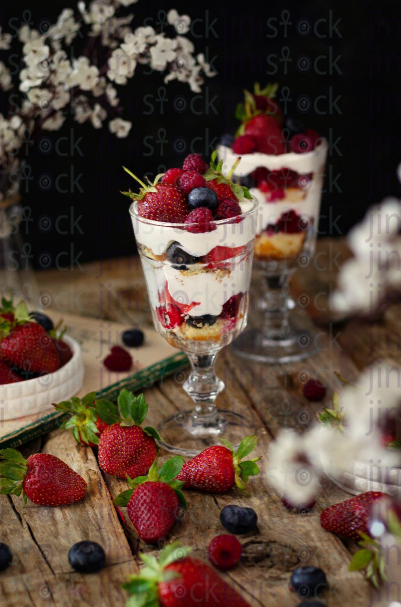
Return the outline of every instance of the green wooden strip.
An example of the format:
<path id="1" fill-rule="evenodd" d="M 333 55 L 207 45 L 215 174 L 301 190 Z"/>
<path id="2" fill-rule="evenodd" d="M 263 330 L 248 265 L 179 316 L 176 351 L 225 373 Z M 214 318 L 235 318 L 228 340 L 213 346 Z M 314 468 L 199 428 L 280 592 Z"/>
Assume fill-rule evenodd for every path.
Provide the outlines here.
<path id="1" fill-rule="evenodd" d="M 161 361 L 97 392 L 97 397 L 107 398 L 111 400 L 116 400 L 120 391 L 124 388 L 135 391 L 152 387 L 157 382 L 170 375 L 175 371 L 188 366 L 189 362 L 187 357 L 184 353 L 180 352 Z M 68 416 L 61 412 L 56 411 L 47 414 L 30 424 L 8 434 L 0 438 L 0 448 L 15 448 L 31 440 L 58 428 L 61 424 Z"/>

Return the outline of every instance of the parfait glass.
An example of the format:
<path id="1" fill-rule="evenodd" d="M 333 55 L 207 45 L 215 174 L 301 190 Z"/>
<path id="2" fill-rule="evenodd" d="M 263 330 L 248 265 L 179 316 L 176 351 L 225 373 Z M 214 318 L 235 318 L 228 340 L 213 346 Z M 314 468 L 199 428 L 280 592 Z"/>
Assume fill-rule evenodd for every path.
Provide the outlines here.
<path id="1" fill-rule="evenodd" d="M 284 363 L 306 359 L 315 353 L 313 325 L 306 315 L 301 313 L 308 305 L 308 296 L 300 297 L 295 303 L 290 296 L 289 280 L 295 271 L 300 271 L 311 264 L 316 242 L 325 165 L 327 153 L 327 142 L 322 138 L 313 150 L 301 154 L 292 152 L 279 155 L 270 155 L 258 153 L 243 155 L 241 162 L 236 169 L 233 179 L 249 188 L 252 195 L 258 200 L 259 210 L 254 256 L 256 268 L 261 278 L 260 298 L 257 305 L 262 317 L 257 327 L 246 330 L 233 345 L 234 351 L 240 356 L 257 362 Z M 230 148 L 221 145 L 218 152 L 225 166 L 230 166 L 235 157 Z"/>
<path id="2" fill-rule="evenodd" d="M 160 446 L 173 453 L 193 456 L 212 444 L 218 444 L 221 437 L 227 439 L 235 445 L 247 434 L 254 434 L 254 425 L 247 417 L 234 411 L 217 409 L 215 399 L 224 388 L 224 382 L 216 376 L 215 363 L 219 351 L 233 341 L 246 327 L 255 235 L 257 226 L 257 199 L 241 202 L 242 214 L 234 218 L 214 221 L 207 225 L 169 223 L 150 220 L 139 215 L 136 201 L 131 204 L 130 213 L 144 273 L 155 327 L 168 343 L 186 353 L 191 365 L 191 371 L 183 387 L 194 403 L 193 410 L 179 412 L 163 420 L 158 427 L 161 437 Z"/>

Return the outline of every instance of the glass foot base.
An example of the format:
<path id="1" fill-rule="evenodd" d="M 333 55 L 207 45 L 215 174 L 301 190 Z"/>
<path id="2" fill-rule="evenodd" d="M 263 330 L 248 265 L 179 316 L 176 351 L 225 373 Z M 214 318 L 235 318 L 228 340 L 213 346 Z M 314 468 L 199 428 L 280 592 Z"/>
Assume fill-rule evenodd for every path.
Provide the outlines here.
<path id="1" fill-rule="evenodd" d="M 224 438 L 231 442 L 236 448 L 244 437 L 256 433 L 256 426 L 251 420 L 240 414 L 229 410 L 217 409 L 216 413 L 209 418 L 202 416 L 201 420 L 197 418 L 193 411 L 180 411 L 164 420 L 157 428 L 163 440 L 156 441 L 159 446 L 170 453 L 191 457 L 195 456 L 208 447 L 215 445 L 221 445 L 219 439 Z"/>
<path id="2" fill-rule="evenodd" d="M 313 337 L 310 332 L 305 330 L 289 334 L 284 338 L 279 335 L 276 336 L 272 334 L 267 338 L 260 330 L 254 329 L 250 329 L 241 334 L 233 343 L 231 347 L 238 356 L 257 362 L 274 364 L 295 362 L 306 359 L 316 354 L 317 350 L 313 343 Z"/>

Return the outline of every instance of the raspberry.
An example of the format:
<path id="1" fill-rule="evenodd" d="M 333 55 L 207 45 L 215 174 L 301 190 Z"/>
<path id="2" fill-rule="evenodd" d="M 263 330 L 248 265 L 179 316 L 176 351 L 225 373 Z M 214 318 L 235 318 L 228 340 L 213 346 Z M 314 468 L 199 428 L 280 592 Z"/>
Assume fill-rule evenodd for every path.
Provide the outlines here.
<path id="1" fill-rule="evenodd" d="M 183 173 L 178 182 L 178 186 L 187 196 L 193 189 L 201 187 L 206 187 L 206 182 L 204 178 L 198 171 L 194 170 L 188 170 Z"/>
<path id="2" fill-rule="evenodd" d="M 234 153 L 242 155 L 243 154 L 249 154 L 255 151 L 256 147 L 256 141 L 252 136 L 248 135 L 244 135 L 236 138 L 232 146 L 232 149 Z"/>
<path id="3" fill-rule="evenodd" d="M 190 212 L 185 221 L 188 225 L 186 229 L 192 233 L 200 233 L 209 232 L 215 230 L 217 225 L 212 221 L 213 217 L 211 210 L 205 207 L 200 207 Z"/>
<path id="4" fill-rule="evenodd" d="M 166 306 L 161 306 L 156 309 L 156 313 L 159 320 L 163 327 L 169 329 L 177 327 L 181 325 L 184 320 L 184 316 L 181 311 L 177 306 L 173 305 Z"/>
<path id="5" fill-rule="evenodd" d="M 221 202 L 218 206 L 216 212 L 216 219 L 219 220 L 232 218 L 241 215 L 242 212 L 239 204 L 236 200 L 232 199 L 226 199 Z"/>
<path id="6" fill-rule="evenodd" d="M 120 346 L 113 346 L 108 356 L 104 359 L 103 363 L 105 367 L 111 371 L 121 372 L 124 371 L 128 371 L 132 366 L 133 361 L 131 356 L 125 349 Z"/>
<path id="7" fill-rule="evenodd" d="M 234 193 L 232 192 L 231 188 L 228 184 L 224 183 L 217 183 L 216 179 L 207 182 L 207 186 L 215 192 L 218 198 L 218 201 L 221 202 L 226 199 L 238 200 Z"/>
<path id="8" fill-rule="evenodd" d="M 177 182 L 182 175 L 186 172 L 182 169 L 178 168 L 172 168 L 168 170 L 167 171 L 162 178 L 162 183 L 166 183 L 172 185 L 177 185 Z"/>
<path id="9" fill-rule="evenodd" d="M 212 539 L 208 548 L 208 558 L 215 567 L 224 571 L 234 568 L 239 561 L 242 553 L 242 548 L 241 544 L 236 537 L 226 534 L 222 534 Z"/>
<path id="10" fill-rule="evenodd" d="M 203 160 L 200 154 L 193 153 L 188 155 L 185 159 L 183 165 L 183 170 L 195 170 L 202 174 L 206 172 L 209 168 L 207 163 Z"/>
<path id="11" fill-rule="evenodd" d="M 296 153 L 305 153 L 309 152 L 313 150 L 314 146 L 311 139 L 307 135 L 303 134 L 297 134 L 292 137 L 291 142 L 291 150 Z"/>
<path id="12" fill-rule="evenodd" d="M 295 511 L 299 514 L 308 512 L 312 510 L 316 503 L 316 500 L 312 498 L 309 501 L 295 505 L 291 500 L 284 496 L 280 499 L 282 503 L 288 511 Z"/>
<path id="13" fill-rule="evenodd" d="M 244 294 L 240 293 L 233 296 L 224 304 L 222 309 L 221 318 L 235 318 L 238 314 L 240 303 L 243 295 Z"/>
<path id="14" fill-rule="evenodd" d="M 304 385 L 302 390 L 303 394 L 310 402 L 314 402 L 321 401 L 326 395 L 326 387 L 319 383 L 318 381 L 311 379 Z"/>
<path id="15" fill-rule="evenodd" d="M 311 140 L 313 147 L 317 147 L 315 146 L 320 142 L 321 138 L 320 134 L 316 131 L 312 129 L 307 129 L 305 135 Z"/>
<path id="16" fill-rule="evenodd" d="M 292 210 L 282 214 L 276 224 L 269 224 L 266 228 L 268 232 L 273 233 L 283 232 L 289 234 L 301 233 L 307 230 L 308 226 L 308 222 L 305 216 L 300 216 L 294 211 Z"/>

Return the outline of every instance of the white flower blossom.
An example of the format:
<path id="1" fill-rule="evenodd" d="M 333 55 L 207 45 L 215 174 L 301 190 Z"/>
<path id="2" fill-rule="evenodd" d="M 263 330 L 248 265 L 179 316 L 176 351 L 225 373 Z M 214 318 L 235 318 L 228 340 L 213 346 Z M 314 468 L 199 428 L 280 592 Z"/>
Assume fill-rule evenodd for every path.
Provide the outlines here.
<path id="1" fill-rule="evenodd" d="M 131 78 L 134 74 L 136 64 L 136 60 L 128 55 L 121 49 L 116 49 L 112 54 L 108 62 L 109 68 L 107 74 L 110 80 L 114 81 L 118 84 L 127 84 L 127 78 Z"/>
<path id="2" fill-rule="evenodd" d="M 81 57 L 73 61 L 73 69 L 68 79 L 68 83 L 70 86 L 74 86 L 78 85 L 81 90 L 88 91 L 94 88 L 98 81 L 99 75 L 99 71 L 97 67 L 93 65 L 90 65 L 90 60 L 86 57 Z"/>
<path id="3" fill-rule="evenodd" d="M 104 77 L 100 77 L 97 83 L 93 89 L 91 91 L 94 97 L 99 97 L 105 94 L 106 88 L 106 80 Z"/>
<path id="4" fill-rule="evenodd" d="M 66 85 L 59 84 L 54 91 L 54 97 L 52 103 L 53 109 L 59 110 L 66 106 L 70 100 L 70 93 Z"/>
<path id="5" fill-rule="evenodd" d="M 115 134 L 119 138 L 123 138 L 127 137 L 132 126 L 132 123 L 124 120 L 120 118 L 116 118 L 109 122 L 109 128 L 110 132 Z"/>
<path id="6" fill-rule="evenodd" d="M 81 124 L 87 121 L 91 117 L 92 113 L 91 107 L 88 102 L 88 98 L 83 95 L 79 95 L 75 100 L 73 108 L 74 108 L 74 117 L 77 122 Z"/>
<path id="7" fill-rule="evenodd" d="M 175 58 L 177 54 L 175 50 L 177 44 L 176 41 L 165 37 L 162 35 L 158 35 L 160 36 L 156 36 L 156 45 L 151 47 L 150 51 L 151 57 L 151 62 L 150 62 L 152 69 L 158 71 L 162 71 L 166 68 L 168 63 L 172 62 Z"/>
<path id="8" fill-rule="evenodd" d="M 106 87 L 106 96 L 109 103 L 112 107 L 113 107 L 117 106 L 119 102 L 119 98 L 117 96 L 117 92 L 115 88 L 109 83 Z"/>
<path id="9" fill-rule="evenodd" d="M 12 39 L 12 38 L 11 34 L 7 33 L 2 33 L 2 29 L 0 25 L 0 49 L 3 50 L 9 50 Z"/>
<path id="10" fill-rule="evenodd" d="M 107 113 L 105 109 L 98 103 L 96 103 L 91 114 L 90 119 L 93 126 L 93 127 L 97 129 L 102 127 L 102 121 L 107 117 Z"/>
<path id="11" fill-rule="evenodd" d="M 3 62 L 0 61 L 0 89 L 4 91 L 10 90 L 12 87 L 12 80 L 10 72 Z"/>
<path id="12" fill-rule="evenodd" d="M 210 66 L 210 64 L 206 62 L 205 58 L 203 53 L 201 53 L 197 55 L 197 61 L 203 71 L 207 77 L 213 77 L 216 75 L 216 71 L 215 73 Z"/>
<path id="13" fill-rule="evenodd" d="M 29 26 L 30 25 L 24 24 L 20 29 L 18 35 L 20 41 L 24 43 L 30 42 L 35 40 L 41 37 L 38 31 L 33 29 L 31 30 Z"/>
<path id="14" fill-rule="evenodd" d="M 167 19 L 169 24 L 173 25 L 177 33 L 182 35 L 188 32 L 190 28 L 191 20 L 188 15 L 179 15 L 175 9 L 171 9 L 167 15 Z"/>
<path id="15" fill-rule="evenodd" d="M 116 0 L 118 3 L 119 4 L 125 7 L 127 7 L 138 2 L 138 0 Z"/>
<path id="16" fill-rule="evenodd" d="M 29 66 L 36 61 L 39 60 L 41 61 L 49 56 L 50 50 L 49 46 L 44 43 L 44 37 L 39 37 L 33 39 L 29 41 L 23 46 L 24 60 Z"/>
<path id="17" fill-rule="evenodd" d="M 59 16 L 57 22 L 50 29 L 47 35 L 53 41 L 59 41 L 63 39 L 67 45 L 70 45 L 77 35 L 80 28 L 80 24 L 74 20 L 74 11 L 68 8 L 63 10 Z"/>
<path id="18" fill-rule="evenodd" d="M 33 88 L 28 91 L 27 95 L 30 102 L 36 105 L 43 111 L 48 111 L 51 106 L 53 96 L 51 92 L 47 89 Z"/>
<path id="19" fill-rule="evenodd" d="M 148 44 L 143 36 L 138 36 L 133 33 L 129 33 L 124 39 L 124 43 L 121 44 L 122 50 L 128 55 L 133 57 L 139 54 L 144 52 L 148 46 Z"/>
<path id="20" fill-rule="evenodd" d="M 63 124 L 66 118 L 67 117 L 63 116 L 62 112 L 58 111 L 43 122 L 42 127 L 45 130 L 52 131 L 59 130 Z"/>
<path id="21" fill-rule="evenodd" d="M 154 29 L 150 26 L 142 26 L 135 29 L 134 32 L 135 37 L 141 40 L 147 45 L 153 44 L 155 41 L 156 37 L 156 33 Z"/>

